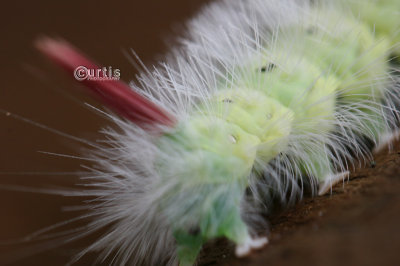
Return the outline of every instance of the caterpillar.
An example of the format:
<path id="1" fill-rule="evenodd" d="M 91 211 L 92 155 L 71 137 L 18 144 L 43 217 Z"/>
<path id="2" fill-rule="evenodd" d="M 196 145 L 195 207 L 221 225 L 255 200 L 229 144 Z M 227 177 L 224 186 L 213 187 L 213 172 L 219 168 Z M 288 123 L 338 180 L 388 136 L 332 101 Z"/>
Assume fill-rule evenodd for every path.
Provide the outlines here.
<path id="1" fill-rule="evenodd" d="M 377 147 L 398 128 L 399 85 L 396 60 L 400 53 L 399 15 L 400 7 L 397 0 L 339 1 L 309 0 L 223 0 L 212 3 L 188 23 L 189 31 L 179 47 L 172 51 L 164 62 L 150 69 L 146 69 L 130 87 L 118 81 L 84 81 L 89 90 L 114 112 L 106 113 L 116 128 L 104 130 L 106 144 L 94 144 L 88 156 L 97 164 L 91 170 L 91 186 L 76 194 L 96 198 L 86 205 L 87 214 L 77 219 L 90 218 L 94 221 L 75 233 L 80 237 L 105 229 L 105 233 L 75 257 L 73 262 L 90 252 L 100 252 L 100 259 L 112 256 L 114 265 L 193 265 L 203 245 L 214 238 L 225 237 L 236 244 L 236 254 L 241 257 L 268 243 L 267 237 L 259 232 L 257 225 L 265 223 L 263 214 L 269 213 L 278 205 L 291 205 L 302 199 L 307 190 L 316 195 L 328 192 L 332 185 L 344 179 L 355 159 L 369 158 L 372 146 Z M 41 51 L 70 72 L 79 66 L 98 67 L 66 42 L 43 38 L 35 44 Z"/>

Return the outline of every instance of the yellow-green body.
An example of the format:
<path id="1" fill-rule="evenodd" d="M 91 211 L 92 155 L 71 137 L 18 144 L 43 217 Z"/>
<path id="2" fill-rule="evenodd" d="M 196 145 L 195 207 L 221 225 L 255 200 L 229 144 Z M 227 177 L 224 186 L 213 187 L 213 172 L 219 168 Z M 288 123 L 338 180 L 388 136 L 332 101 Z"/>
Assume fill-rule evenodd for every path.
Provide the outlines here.
<path id="1" fill-rule="evenodd" d="M 168 213 L 168 205 L 185 199 L 195 192 L 200 196 L 172 217 L 187 215 L 192 217 L 182 222 L 170 221 L 174 231 L 181 265 L 189 265 L 193 263 L 201 247 L 207 240 L 217 237 L 226 237 L 239 244 L 247 238 L 249 233 L 240 213 L 241 201 L 249 184 L 249 178 L 260 161 L 266 164 L 288 149 L 291 139 L 296 135 L 328 134 L 334 131 L 336 110 L 340 103 L 363 101 L 382 102 L 386 74 L 389 66 L 388 59 L 391 52 L 399 54 L 399 49 L 390 47 L 399 43 L 400 16 L 395 16 L 400 10 L 398 0 L 377 1 L 351 1 L 350 6 L 355 10 L 354 14 L 332 10 L 318 6 L 312 8 L 308 17 L 301 23 L 280 28 L 271 54 L 264 56 L 270 60 L 260 65 L 257 58 L 238 67 L 238 80 L 235 88 L 222 87 L 211 95 L 206 103 L 199 103 L 191 117 L 179 123 L 175 130 L 163 136 L 160 141 L 167 148 L 176 145 L 185 156 L 181 158 L 189 170 L 178 170 L 166 176 L 178 176 L 182 183 L 174 184 L 160 208 Z M 308 154 L 308 160 L 314 162 L 311 168 L 306 164 L 303 169 L 304 173 L 321 181 L 333 171 L 329 158 L 324 155 L 326 147 L 321 142 L 321 147 Z M 365 127 L 365 135 L 375 138 L 383 129 L 375 123 Z M 160 172 L 167 171 L 168 163 L 160 166 Z M 368 116 L 370 111 L 359 108 L 354 112 L 363 112 Z M 190 185 L 184 185 L 187 179 L 191 180 Z M 248 76 L 249 71 L 255 72 Z"/>

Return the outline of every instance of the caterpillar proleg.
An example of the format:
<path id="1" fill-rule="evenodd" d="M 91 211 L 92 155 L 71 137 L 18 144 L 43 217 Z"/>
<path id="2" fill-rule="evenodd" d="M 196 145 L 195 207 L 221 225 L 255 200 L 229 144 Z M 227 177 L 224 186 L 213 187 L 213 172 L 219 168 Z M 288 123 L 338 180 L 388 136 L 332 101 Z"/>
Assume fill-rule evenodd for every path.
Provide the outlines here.
<path id="1" fill-rule="evenodd" d="M 267 236 L 259 232 L 255 225 L 265 222 L 263 215 L 273 209 L 275 204 L 291 205 L 302 199 L 306 190 L 315 195 L 328 193 L 333 184 L 346 178 L 355 159 L 361 160 L 371 155 L 370 143 L 377 146 L 398 129 L 399 85 L 397 58 L 400 54 L 400 6 L 398 0 L 342 0 L 338 1 L 310 0 L 218 0 L 206 7 L 188 23 L 189 32 L 176 49 L 172 50 L 166 60 L 153 68 L 145 69 L 130 87 L 116 81 L 97 81 L 85 83 L 115 114 L 108 114 L 116 128 L 105 131 L 106 144 L 95 145 L 88 155 L 95 163 L 89 188 L 84 187 L 79 194 L 95 197 L 87 206 L 87 214 L 81 217 L 94 219 L 76 235 L 82 237 L 93 232 L 106 229 L 104 234 L 75 257 L 74 262 L 89 252 L 99 252 L 102 259 L 112 255 L 114 265 L 193 265 L 203 245 L 221 236 L 235 243 L 237 256 L 244 256 L 268 243 Z M 78 66 L 93 66 L 91 62 L 65 42 L 46 38 L 38 41 L 37 46 L 41 51 L 70 72 Z"/>

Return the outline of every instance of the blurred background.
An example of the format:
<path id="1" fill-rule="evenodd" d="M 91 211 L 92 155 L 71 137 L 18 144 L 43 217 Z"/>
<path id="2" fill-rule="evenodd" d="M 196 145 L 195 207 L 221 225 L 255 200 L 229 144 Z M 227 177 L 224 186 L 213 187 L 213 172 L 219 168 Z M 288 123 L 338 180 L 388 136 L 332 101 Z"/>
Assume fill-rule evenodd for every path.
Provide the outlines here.
<path id="1" fill-rule="evenodd" d="M 58 1 L 40 0 L 38 1 L 3 1 L 0 11 L 0 63 L 1 84 L 0 89 L 0 108 L 9 112 L 65 133 L 93 141 L 102 137 L 96 132 L 110 123 L 83 105 L 86 102 L 97 107 L 102 107 L 98 103 L 74 88 L 79 88 L 79 84 L 50 62 L 32 47 L 36 38 L 43 35 L 64 38 L 102 65 L 121 69 L 121 80 L 128 81 L 134 79 L 136 71 L 123 52 L 132 48 L 148 66 L 152 64 L 170 49 L 176 36 L 182 34 L 181 24 L 209 0 L 160 0 L 140 1 L 136 0 L 122 1 L 84 0 Z M 65 247 L 55 247 L 44 253 L 34 254 L 48 246 L 54 247 L 55 243 L 46 244 L 31 242 L 16 245 L 12 244 L 13 240 L 18 240 L 38 230 L 76 216 L 77 212 L 62 211 L 62 207 L 77 205 L 81 199 L 7 190 L 7 186 L 22 186 L 28 188 L 45 188 L 70 187 L 79 180 L 71 172 L 82 171 L 80 165 L 88 162 L 43 154 L 38 151 L 78 155 L 81 148 L 81 144 L 0 113 L 0 185 L 4 189 L 0 189 L 0 266 L 12 261 L 14 265 L 62 265 L 68 261 L 80 243 Z M 88 258 L 77 265 L 89 265 L 93 258 Z"/>

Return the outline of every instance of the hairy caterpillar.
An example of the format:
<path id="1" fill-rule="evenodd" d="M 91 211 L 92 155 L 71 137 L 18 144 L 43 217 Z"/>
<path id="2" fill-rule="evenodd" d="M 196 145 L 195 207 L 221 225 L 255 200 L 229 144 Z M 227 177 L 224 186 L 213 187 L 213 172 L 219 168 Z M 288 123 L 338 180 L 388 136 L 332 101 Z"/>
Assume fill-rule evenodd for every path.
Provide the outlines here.
<path id="1" fill-rule="evenodd" d="M 288 204 L 301 198 L 304 189 L 309 186 L 317 192 L 317 186 L 328 187 L 345 173 L 353 157 L 367 156 L 369 152 L 365 138 L 377 143 L 381 136 L 397 127 L 397 84 L 389 63 L 392 54 L 398 55 L 398 20 L 392 20 L 400 10 L 396 1 L 381 1 L 330 3 L 319 1 L 228 1 L 212 5 L 190 24 L 192 31 L 181 49 L 173 53 L 170 60 L 150 73 L 144 73 L 140 80 L 143 90 L 133 87 L 152 102 L 165 111 L 158 116 L 147 116 L 151 111 L 144 111 L 142 116 L 129 117 L 139 110 L 117 110 L 135 123 L 113 117 L 121 131 L 108 132 L 111 147 L 92 154 L 99 164 L 94 185 L 98 188 L 81 193 L 98 197 L 98 201 L 88 207 L 90 215 L 97 219 L 90 231 L 112 224 L 110 231 L 83 252 L 104 250 L 104 257 L 114 250 L 119 254 L 116 264 L 158 264 L 175 263 L 177 254 L 182 265 L 193 263 L 202 244 L 215 237 L 224 236 L 237 243 L 239 255 L 266 242 L 265 238 L 256 239 L 251 224 L 259 219 L 254 213 L 270 206 L 276 198 Z M 48 40 L 40 45 L 51 54 Z M 165 112 L 171 114 L 173 124 L 169 118 L 164 117 Z M 53 53 L 61 53 L 60 46 Z"/>

